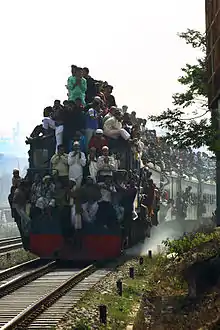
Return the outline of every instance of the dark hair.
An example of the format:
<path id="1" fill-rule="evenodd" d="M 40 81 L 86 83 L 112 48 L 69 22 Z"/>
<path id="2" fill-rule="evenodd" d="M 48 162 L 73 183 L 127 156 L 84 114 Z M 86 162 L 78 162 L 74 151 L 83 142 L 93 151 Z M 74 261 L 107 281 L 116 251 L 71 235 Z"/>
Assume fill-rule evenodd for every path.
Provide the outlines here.
<path id="1" fill-rule="evenodd" d="M 56 100 L 55 99 L 54 104 L 57 103 L 59 103 L 59 105 L 61 101 L 60 100 Z"/>
<path id="2" fill-rule="evenodd" d="M 82 68 L 80 67 L 76 67 L 75 70 L 78 71 L 82 71 Z"/>
<path id="3" fill-rule="evenodd" d="M 61 144 L 60 145 L 59 144 L 57 148 L 59 148 L 57 149 L 64 148 L 64 146 L 65 145 Z"/>
<path id="4" fill-rule="evenodd" d="M 98 100 L 94 99 L 92 103 L 93 107 L 95 107 L 100 105 L 100 102 Z"/>
<path id="5" fill-rule="evenodd" d="M 86 67 L 84 67 L 83 69 L 88 75 L 89 73 L 89 69 Z"/>
<path id="6" fill-rule="evenodd" d="M 76 69 L 78 67 L 75 65 L 71 65 L 71 69 Z"/>

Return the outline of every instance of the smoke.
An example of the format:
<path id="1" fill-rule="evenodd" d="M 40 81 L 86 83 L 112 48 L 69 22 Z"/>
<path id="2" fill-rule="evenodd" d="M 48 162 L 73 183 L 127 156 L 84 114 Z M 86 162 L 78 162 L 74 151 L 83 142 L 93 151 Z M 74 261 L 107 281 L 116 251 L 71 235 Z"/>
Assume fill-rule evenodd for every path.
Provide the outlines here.
<path id="1" fill-rule="evenodd" d="M 149 250 L 150 250 L 154 253 L 162 252 L 164 246 L 162 242 L 168 238 L 172 240 L 172 239 L 176 239 L 180 238 L 183 234 L 185 232 L 191 232 L 195 229 L 195 225 L 196 221 L 186 221 L 188 220 L 184 221 L 184 227 L 181 225 L 179 221 L 175 221 L 165 222 L 161 224 L 157 227 L 152 227 L 151 229 L 151 233 L 150 238 L 146 238 L 144 242 L 145 243 L 140 243 L 133 247 L 127 250 L 126 249 L 126 254 L 130 256 L 134 256 L 135 257 L 147 255 Z"/>

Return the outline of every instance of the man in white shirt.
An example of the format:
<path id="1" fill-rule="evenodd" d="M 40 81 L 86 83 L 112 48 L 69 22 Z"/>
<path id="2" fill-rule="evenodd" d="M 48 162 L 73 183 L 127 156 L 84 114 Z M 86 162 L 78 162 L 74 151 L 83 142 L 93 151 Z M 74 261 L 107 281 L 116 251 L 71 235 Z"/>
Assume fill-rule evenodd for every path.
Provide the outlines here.
<path id="1" fill-rule="evenodd" d="M 80 146 L 79 142 L 74 142 L 73 147 L 73 151 L 68 154 L 69 175 L 69 179 L 75 179 L 76 181 L 76 188 L 81 187 L 82 180 L 83 176 L 83 167 L 85 167 L 86 163 L 86 158 L 84 153 L 80 151 Z"/>
<path id="2" fill-rule="evenodd" d="M 98 170 L 111 171 L 116 170 L 116 165 L 114 157 L 109 156 L 109 148 L 106 146 L 105 145 L 102 149 L 102 156 L 100 156 L 98 157 L 97 166 Z"/>
<path id="3" fill-rule="evenodd" d="M 108 119 L 104 122 L 104 128 L 103 126 L 104 132 L 104 134 L 108 137 L 115 139 L 117 139 L 121 136 L 124 140 L 128 140 L 130 139 L 130 135 L 126 130 L 122 128 L 122 122 L 121 124 L 122 117 L 120 112 L 118 111 L 116 111 L 113 116 Z"/>

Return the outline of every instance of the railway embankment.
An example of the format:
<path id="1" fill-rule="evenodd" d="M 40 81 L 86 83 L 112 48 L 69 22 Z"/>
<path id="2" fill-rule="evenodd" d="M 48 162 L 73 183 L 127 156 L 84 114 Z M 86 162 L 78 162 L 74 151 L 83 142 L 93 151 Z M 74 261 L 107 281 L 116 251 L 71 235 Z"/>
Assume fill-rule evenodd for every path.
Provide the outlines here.
<path id="1" fill-rule="evenodd" d="M 83 297 L 81 301 L 66 314 L 56 327 L 56 330 L 67 329 L 133 329 L 137 330 L 146 329 L 217 329 L 220 319 L 220 231 L 210 228 L 202 228 L 196 232 L 186 234 L 177 240 L 165 240 L 164 245 L 165 249 L 163 253 L 151 254 L 139 258 L 135 258 L 126 262 L 108 275 Z"/>

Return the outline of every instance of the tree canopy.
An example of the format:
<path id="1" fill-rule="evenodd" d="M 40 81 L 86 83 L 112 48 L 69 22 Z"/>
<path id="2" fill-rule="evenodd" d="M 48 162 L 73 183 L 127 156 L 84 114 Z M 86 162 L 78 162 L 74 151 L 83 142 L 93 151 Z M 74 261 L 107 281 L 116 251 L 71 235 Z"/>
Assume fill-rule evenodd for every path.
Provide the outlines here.
<path id="1" fill-rule="evenodd" d="M 177 93 L 173 94 L 173 108 L 165 110 L 159 116 L 150 116 L 149 119 L 168 132 L 164 137 L 167 142 L 171 142 L 177 145 L 178 148 L 193 147 L 198 148 L 202 146 L 207 146 L 212 150 L 214 149 L 213 144 L 215 134 L 211 120 L 211 114 L 208 108 L 207 85 L 206 52 L 206 41 L 205 34 L 199 32 L 199 31 L 189 29 L 185 32 L 179 33 L 178 36 L 195 49 L 200 50 L 202 55 L 198 58 L 194 64 L 186 64 L 184 68 L 181 69 L 182 75 L 178 78 L 178 82 L 184 87 L 185 91 L 181 93 Z M 187 117 L 186 113 L 192 108 L 190 118 Z"/>

